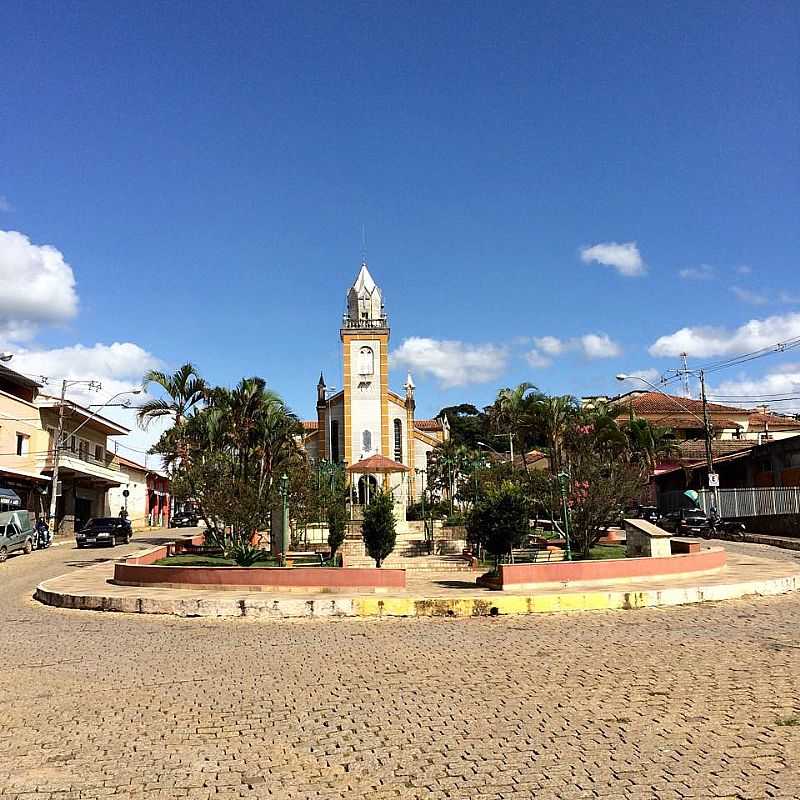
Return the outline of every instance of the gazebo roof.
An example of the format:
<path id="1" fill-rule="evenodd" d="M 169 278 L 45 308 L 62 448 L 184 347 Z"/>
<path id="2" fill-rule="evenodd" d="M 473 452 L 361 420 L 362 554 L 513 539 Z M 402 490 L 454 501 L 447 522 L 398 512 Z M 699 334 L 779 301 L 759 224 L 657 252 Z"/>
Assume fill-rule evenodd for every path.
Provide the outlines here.
<path id="1" fill-rule="evenodd" d="M 384 473 L 406 472 L 410 471 L 410 468 L 400 463 L 386 457 L 380 454 L 375 454 L 352 465 L 346 468 L 348 472 L 361 474 Z"/>

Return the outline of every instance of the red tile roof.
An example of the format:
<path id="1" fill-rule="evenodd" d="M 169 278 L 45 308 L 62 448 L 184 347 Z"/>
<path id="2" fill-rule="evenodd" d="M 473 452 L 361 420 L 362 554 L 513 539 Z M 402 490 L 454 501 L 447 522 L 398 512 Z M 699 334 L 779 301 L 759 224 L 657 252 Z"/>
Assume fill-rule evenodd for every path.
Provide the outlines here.
<path id="1" fill-rule="evenodd" d="M 696 399 L 662 394 L 658 392 L 642 392 L 642 393 L 625 395 L 612 402 L 633 410 L 636 414 L 649 415 L 655 414 L 674 415 L 680 415 L 688 412 L 702 416 L 702 402 Z M 747 416 L 748 410 L 709 402 L 707 405 L 708 413 L 713 415 L 726 414 L 740 416 Z"/>
<path id="2" fill-rule="evenodd" d="M 118 454 L 115 454 L 114 459 L 120 464 L 124 466 L 140 470 L 145 472 L 150 471 L 147 467 L 124 457 Z"/>
<path id="3" fill-rule="evenodd" d="M 440 419 L 416 419 L 414 422 L 414 427 L 422 431 L 438 431 L 442 430 L 442 423 Z"/>
<path id="4" fill-rule="evenodd" d="M 386 457 L 380 454 L 375 454 L 352 465 L 347 468 L 348 472 L 364 474 L 377 473 L 384 473 L 405 472 L 410 471 L 410 468 L 400 463 Z"/>
<path id="5" fill-rule="evenodd" d="M 303 429 L 307 431 L 311 431 L 318 430 L 319 426 L 318 420 L 314 420 L 312 421 L 302 421 L 302 425 Z"/>
<path id="6" fill-rule="evenodd" d="M 760 412 L 751 412 L 748 418 L 749 422 L 748 430 L 767 430 L 800 430 L 800 421 L 791 417 L 776 414 Z"/>

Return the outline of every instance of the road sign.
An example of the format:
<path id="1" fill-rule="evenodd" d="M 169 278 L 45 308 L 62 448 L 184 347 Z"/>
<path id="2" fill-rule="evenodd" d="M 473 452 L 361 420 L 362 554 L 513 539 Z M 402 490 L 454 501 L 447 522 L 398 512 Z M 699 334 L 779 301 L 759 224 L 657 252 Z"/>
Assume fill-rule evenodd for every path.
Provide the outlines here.
<path id="1" fill-rule="evenodd" d="M 720 484 L 719 481 L 719 475 L 715 473 L 709 473 L 708 478 L 708 482 L 709 488 L 718 488 Z"/>
<path id="2" fill-rule="evenodd" d="M 122 493 L 125 498 L 129 497 L 130 493 L 128 489 L 124 489 Z"/>

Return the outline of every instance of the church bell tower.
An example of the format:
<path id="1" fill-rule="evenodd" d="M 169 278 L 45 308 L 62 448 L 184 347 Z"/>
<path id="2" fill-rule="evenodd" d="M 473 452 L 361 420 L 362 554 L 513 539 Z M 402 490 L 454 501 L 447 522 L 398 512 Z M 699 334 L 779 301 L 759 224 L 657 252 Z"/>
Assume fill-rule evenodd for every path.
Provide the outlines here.
<path id="1" fill-rule="evenodd" d="M 340 331 L 343 350 L 344 439 L 345 461 L 351 465 L 374 454 L 381 454 L 391 458 L 390 443 L 388 396 L 388 346 L 390 332 L 381 291 L 373 279 L 364 260 L 354 283 L 347 294 L 347 306 Z"/>

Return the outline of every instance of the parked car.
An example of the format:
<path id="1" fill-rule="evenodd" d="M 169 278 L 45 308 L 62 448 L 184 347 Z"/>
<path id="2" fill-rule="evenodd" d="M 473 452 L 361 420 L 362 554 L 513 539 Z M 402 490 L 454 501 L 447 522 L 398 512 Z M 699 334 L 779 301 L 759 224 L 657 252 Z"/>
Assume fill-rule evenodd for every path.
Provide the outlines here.
<path id="1" fill-rule="evenodd" d="M 182 511 L 175 514 L 170 521 L 169 526 L 170 528 L 191 527 L 196 527 L 199 522 L 199 518 L 196 513 L 189 511 Z"/>
<path id="2" fill-rule="evenodd" d="M 0 562 L 4 562 L 11 553 L 21 551 L 27 554 L 33 550 L 36 536 L 28 511 L 24 510 L 14 510 L 10 511 L 0 512 Z"/>
<path id="3" fill-rule="evenodd" d="M 638 505 L 633 510 L 633 516 L 647 521 L 656 524 L 660 516 L 656 506 L 646 505 Z"/>
<path id="4" fill-rule="evenodd" d="M 128 544 L 132 535 L 132 531 L 130 523 L 127 519 L 119 517 L 92 518 L 75 535 L 77 547 L 80 548 L 92 545 L 101 545 L 114 546 L 120 543 Z"/>
<path id="5" fill-rule="evenodd" d="M 667 513 L 658 519 L 658 525 L 665 530 L 672 532 L 678 535 L 701 536 L 705 534 L 708 528 L 708 520 L 704 512 L 699 508 L 684 508 Z"/>

